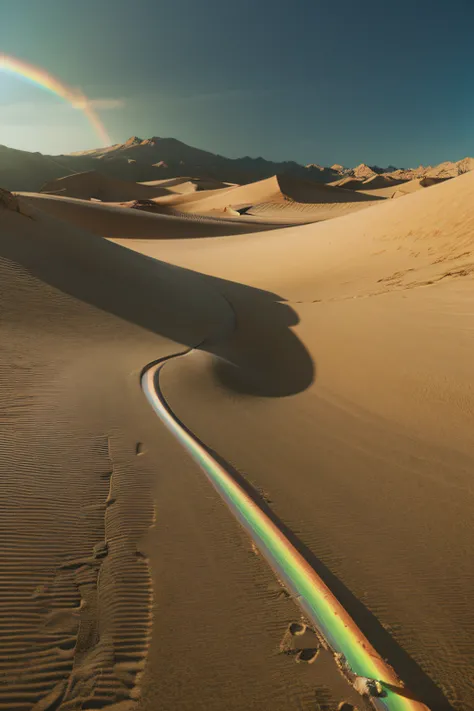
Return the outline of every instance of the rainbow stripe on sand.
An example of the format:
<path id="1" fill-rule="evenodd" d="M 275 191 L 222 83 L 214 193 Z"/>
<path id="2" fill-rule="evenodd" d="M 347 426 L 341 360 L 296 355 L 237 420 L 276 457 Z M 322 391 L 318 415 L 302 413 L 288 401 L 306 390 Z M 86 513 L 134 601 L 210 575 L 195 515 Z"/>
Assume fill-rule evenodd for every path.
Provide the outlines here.
<path id="1" fill-rule="evenodd" d="M 81 110 L 84 114 L 104 146 L 112 145 L 112 141 L 109 136 L 103 124 L 94 110 L 89 100 L 80 91 L 72 89 L 44 70 L 8 55 L 0 52 L 0 71 L 19 76 L 48 91 L 58 96 L 69 103 L 76 109 Z"/>
<path id="2" fill-rule="evenodd" d="M 389 665 L 382 659 L 325 584 L 278 528 L 207 450 L 174 416 L 161 393 L 158 382 L 159 372 L 165 363 L 160 363 L 148 369 L 142 376 L 142 387 L 146 396 L 157 415 L 199 465 L 240 523 L 246 530 L 279 579 L 291 593 L 326 645 L 334 655 L 343 655 L 346 676 L 353 681 L 359 676 L 379 681 L 383 689 L 383 695 L 369 699 L 376 711 L 428 711 L 426 706 L 412 698 Z"/>

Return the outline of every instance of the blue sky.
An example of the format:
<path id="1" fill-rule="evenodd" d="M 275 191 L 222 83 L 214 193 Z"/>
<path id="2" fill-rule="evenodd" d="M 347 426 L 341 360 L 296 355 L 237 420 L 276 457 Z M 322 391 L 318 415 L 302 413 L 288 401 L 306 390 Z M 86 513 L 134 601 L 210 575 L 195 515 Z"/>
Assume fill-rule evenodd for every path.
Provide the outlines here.
<path id="1" fill-rule="evenodd" d="M 396 4 L 378 0 L 233 0 L 33 0 L 0 0 L 0 51 L 41 67 L 72 87 L 79 87 L 91 98 L 103 101 L 100 115 L 115 143 L 132 136 L 173 136 L 188 143 L 232 157 L 248 155 L 277 160 L 353 165 L 362 162 L 405 166 L 432 163 L 474 155 L 474 39 L 474 4 L 473 0 L 397 0 Z M 21 149 L 58 153 L 95 147 L 99 141 L 82 114 L 55 97 L 19 78 L 0 73 L 0 143 Z"/>

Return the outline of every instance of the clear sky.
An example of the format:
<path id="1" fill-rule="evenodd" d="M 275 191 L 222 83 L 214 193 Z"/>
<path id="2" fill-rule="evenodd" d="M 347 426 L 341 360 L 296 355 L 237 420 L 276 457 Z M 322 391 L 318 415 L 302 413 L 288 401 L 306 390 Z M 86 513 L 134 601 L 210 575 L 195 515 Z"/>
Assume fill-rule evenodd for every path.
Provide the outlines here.
<path id="1" fill-rule="evenodd" d="M 247 155 L 309 163 L 354 165 L 363 162 L 406 167 L 474 155 L 474 0 L 156 0 L 0 0 L 0 51 L 41 67 L 99 102 L 101 118 L 114 142 L 122 142 L 132 135 L 174 137 L 190 144 L 231 157 Z M 0 72 L 0 143 L 21 149 L 57 153 L 96 147 L 99 141 L 82 113 L 23 79 Z"/>

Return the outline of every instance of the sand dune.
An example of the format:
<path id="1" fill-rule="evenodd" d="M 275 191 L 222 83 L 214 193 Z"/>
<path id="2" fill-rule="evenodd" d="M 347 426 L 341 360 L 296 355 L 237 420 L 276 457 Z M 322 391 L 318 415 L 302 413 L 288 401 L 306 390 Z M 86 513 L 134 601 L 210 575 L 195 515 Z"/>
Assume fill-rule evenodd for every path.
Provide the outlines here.
<path id="1" fill-rule="evenodd" d="M 209 178 L 195 178 L 179 177 L 175 178 L 167 179 L 143 182 L 141 184 L 149 186 L 158 186 L 166 188 L 170 190 L 170 192 L 183 193 L 190 193 L 199 190 L 213 190 L 231 187 L 235 187 L 234 184 L 227 183 Z"/>
<path id="2" fill-rule="evenodd" d="M 278 652 L 297 613 L 292 602 L 280 597 L 275 580 L 195 466 L 156 421 L 140 389 L 140 372 L 146 363 L 200 346 L 210 349 L 234 330 L 234 310 L 216 288 L 215 280 L 142 257 L 35 209 L 30 199 L 2 194 L 0 213 L 0 262 L 2 297 L 3 350 L 0 365 L 2 409 L 6 416 L 2 432 L 2 551 L 0 599 L 2 706 L 11 710 L 95 708 L 118 704 L 117 709 L 196 709 L 196 700 L 208 709 L 270 708 L 283 711 L 314 707 L 314 697 L 337 704 L 343 699 L 358 700 L 323 651 L 317 663 L 301 671 L 290 654 Z M 272 304 L 276 295 L 234 284 L 232 288 Z M 286 325 L 277 326 L 283 344 L 298 345 Z"/>
<path id="3" fill-rule="evenodd" d="M 168 235 L 169 224 L 164 217 L 171 216 L 180 221 L 171 229 L 176 236 L 210 236 L 236 234 L 273 228 L 277 226 L 320 221 L 334 218 L 370 206 L 377 198 L 309 182 L 296 180 L 281 176 L 248 185 L 187 192 L 189 182 L 165 181 L 153 181 L 147 185 L 114 181 L 97 173 L 69 176 L 45 187 L 41 194 L 23 193 L 24 198 L 36 202 L 38 207 L 102 236 L 109 237 L 162 238 Z M 164 197 L 143 198 L 149 191 L 152 196 L 159 191 L 167 192 Z M 135 216 L 136 211 L 155 214 L 140 219 Z M 67 186 L 63 191 L 54 192 L 48 189 L 63 184 Z M 84 199 L 68 197 L 66 193 L 83 193 Z M 105 202 L 105 198 L 117 197 L 122 195 L 122 201 Z M 102 198 L 102 211 L 96 203 L 98 195 Z M 184 186 L 183 193 L 170 193 Z M 129 208 L 134 208 L 132 215 Z"/>
<path id="4" fill-rule="evenodd" d="M 379 190 L 387 189 L 401 185 L 406 181 L 399 179 L 395 179 L 388 175 L 373 175 L 372 177 L 366 178 L 358 178 L 351 176 L 347 176 L 330 184 L 331 186 L 360 191 Z"/>
<path id="5" fill-rule="evenodd" d="M 245 216 L 252 218 L 256 217 L 266 220 L 279 220 L 286 223 L 295 222 L 316 222 L 323 221 L 346 215 L 371 206 L 375 204 L 381 196 L 375 195 L 371 201 L 359 201 L 324 203 L 300 203 L 288 201 L 278 202 L 266 202 L 258 203 L 245 210 Z M 230 210 L 226 207 L 226 211 Z"/>
<path id="6" fill-rule="evenodd" d="M 188 178 L 183 177 L 181 178 L 175 178 L 141 182 L 140 184 L 144 186 L 166 188 L 171 193 L 179 193 L 177 194 L 195 192 L 197 189 L 197 184 Z"/>
<path id="7" fill-rule="evenodd" d="M 122 203 L 104 203 L 39 193 L 18 193 L 24 202 L 34 206 L 46 213 L 71 223 L 101 237 L 141 239 L 193 238 L 213 237 L 271 230 L 281 226 L 280 221 L 256 215 L 245 219 L 224 213 L 218 217 L 210 215 L 203 216 L 196 214 L 187 215 L 181 214 L 172 215 L 161 214 L 161 210 L 154 202 L 141 204 L 139 200 Z M 285 220 L 286 224 L 292 224 L 301 220 L 289 217 Z M 306 221 L 311 221 L 310 216 Z"/>
<path id="8" fill-rule="evenodd" d="M 364 184 L 365 179 L 361 179 L 351 176 L 347 176 L 330 183 L 329 182 L 329 186 L 342 188 L 350 190 L 360 190 Z"/>
<path id="9" fill-rule="evenodd" d="M 369 196 L 376 197 L 382 197 L 387 198 L 400 197 L 443 182 L 448 178 L 436 178 L 424 177 L 422 178 L 417 178 L 407 181 L 395 181 L 377 188 L 368 188 L 368 182 L 364 183 L 360 191 Z M 376 176 L 378 178 L 383 176 Z"/>
<path id="10" fill-rule="evenodd" d="M 363 202 L 369 198 L 326 185 L 295 179 L 288 176 L 280 175 L 251 184 L 211 191 L 203 191 L 197 194 L 189 196 L 164 197 L 156 200 L 157 204 L 175 208 L 179 206 L 179 210 L 186 213 L 219 211 L 228 207 L 239 208 L 252 206 L 263 203 L 278 203 L 291 202 L 307 204 Z"/>
<path id="11" fill-rule="evenodd" d="M 100 702 L 105 705 L 129 698 L 143 668 L 150 638 L 152 589 L 148 559 L 143 547 L 155 516 L 151 495 L 156 464 L 141 452 L 137 443 L 146 436 L 148 413 L 136 384 L 139 371 L 148 360 L 182 350 L 184 344 L 197 344 L 222 320 L 225 326 L 227 310 L 193 275 L 180 277 L 174 268 L 152 264 L 87 233 L 78 232 L 26 207 L 9 198 L 0 205 L 0 262 L 2 293 L 2 479 L 1 647 L 0 652 L 1 687 L 0 702 L 4 709 L 76 708 Z"/>
<path id="12" fill-rule="evenodd" d="M 139 184 L 150 186 L 171 187 L 177 187 L 182 184 L 190 182 L 192 178 L 186 177 L 177 177 L 175 178 L 164 179 L 149 181 L 144 181 Z"/>
<path id="13" fill-rule="evenodd" d="M 376 175 L 371 177 L 364 181 L 363 185 L 364 189 L 371 190 L 392 187 L 396 185 L 401 185 L 405 181 L 399 180 L 394 180 L 388 176 L 382 175 Z"/>
<path id="14" fill-rule="evenodd" d="M 316 226 L 311 225 L 276 231 L 272 239 L 272 253 L 275 260 L 281 259 L 288 265 L 283 274 L 274 272 L 272 263 L 263 260 L 259 267 L 269 280 L 268 287 L 273 288 L 290 285 L 296 296 L 304 295 L 309 283 L 310 293 L 322 298 L 363 295 L 370 289 L 385 290 L 384 282 L 378 280 L 386 268 L 388 274 L 409 266 L 396 280 L 400 287 L 411 283 L 414 276 L 425 275 L 428 279 L 437 274 L 447 261 L 449 266 L 468 261 L 473 238 L 470 227 L 474 212 L 470 197 L 474 176 L 469 174 L 408 196 L 403 202 L 383 200 L 355 214 Z M 268 246 L 267 238 L 251 240 L 244 238 L 245 251 L 239 238 L 214 244 L 201 241 L 198 249 L 200 270 L 212 273 L 210 255 L 225 251 L 226 255 L 236 255 L 225 267 L 225 276 L 241 278 L 240 266 L 245 264 L 249 254 L 260 255 Z M 302 253 L 314 249 L 324 255 L 324 261 L 319 260 L 317 269 L 311 260 L 302 260 Z M 172 242 L 159 247 L 167 257 L 169 249 L 175 249 Z M 184 241 L 178 253 L 188 253 Z M 313 239 L 316 233 L 318 237 L 317 246 Z M 197 257 L 193 248 L 189 253 Z M 242 260 L 238 259 L 238 253 L 242 253 Z"/>
<path id="15" fill-rule="evenodd" d="M 0 366 L 3 412 L 2 506 L 6 544 L 0 620 L 8 643 L 0 651 L 0 671 L 6 673 L 0 701 L 16 711 L 85 708 L 123 702 L 125 711 L 220 709 L 337 709 L 342 700 L 364 709 L 364 702 L 346 685 L 329 656 L 321 650 L 313 665 L 299 665 L 287 644 L 290 623 L 301 622 L 300 615 L 191 459 L 155 418 L 140 389 L 140 373 L 147 364 L 178 353 L 160 371 L 161 392 L 178 419 L 236 473 L 242 486 L 260 498 L 291 542 L 319 574 L 380 655 L 388 660 L 415 696 L 433 711 L 464 711 L 474 708 L 472 635 L 474 631 L 471 504 L 474 396 L 472 301 L 474 266 L 474 176 L 473 172 L 396 200 L 378 200 L 334 188 L 316 188 L 275 178 L 250 185 L 157 198 L 156 204 L 183 210 L 181 218 L 46 194 L 0 195 L 0 278 L 4 328 Z M 253 217 L 202 218 L 192 212 L 254 206 L 254 210 L 338 210 L 349 204 L 368 207 L 323 223 L 282 228 L 249 222 Z"/>
<path id="16" fill-rule="evenodd" d="M 42 186 L 41 192 L 63 196 L 83 199 L 87 200 L 93 198 L 106 202 L 136 199 L 148 199 L 171 194 L 169 190 L 164 187 L 155 185 L 149 185 L 119 180 L 95 171 L 90 171 L 66 176 L 49 182 Z"/>
<path id="17" fill-rule="evenodd" d="M 160 258 L 210 275 L 236 312 L 239 328 L 231 340 L 216 348 L 217 355 L 239 365 L 238 369 L 204 354 L 168 365 L 164 373 L 164 393 L 174 410 L 198 436 L 270 496 L 274 512 L 294 530 L 317 557 L 334 585 L 333 575 L 345 585 L 339 591 L 354 615 L 377 639 L 401 675 L 432 709 L 474 708 L 470 679 L 474 671 L 474 657 L 470 650 L 474 618 L 469 602 L 472 574 L 470 551 L 473 544 L 469 493 L 473 463 L 472 420 L 474 410 L 471 313 L 474 240 L 474 175 L 470 174 L 397 200 L 387 201 L 353 215 L 319 224 L 280 230 L 267 235 L 230 237 L 223 241 L 160 242 Z M 292 324 L 294 334 L 309 352 L 316 372 L 307 367 L 303 353 L 271 340 L 279 319 Z M 257 303 L 234 291 L 228 280 L 280 294 L 280 303 Z M 138 241 L 130 245 L 151 256 L 159 253 L 152 244 Z M 260 333 L 275 346 L 273 350 L 258 342 Z"/>

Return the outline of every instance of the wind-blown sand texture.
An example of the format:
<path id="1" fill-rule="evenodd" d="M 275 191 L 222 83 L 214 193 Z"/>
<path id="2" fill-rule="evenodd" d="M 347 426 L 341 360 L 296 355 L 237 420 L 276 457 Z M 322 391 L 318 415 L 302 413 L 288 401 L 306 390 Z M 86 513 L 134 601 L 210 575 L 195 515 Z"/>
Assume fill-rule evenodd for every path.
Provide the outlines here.
<path id="1" fill-rule="evenodd" d="M 473 583 L 471 505 L 473 458 L 473 360 L 472 297 L 474 265 L 473 173 L 396 200 L 383 200 L 353 214 L 319 224 L 245 231 L 247 216 L 211 220 L 194 215 L 177 217 L 47 195 L 3 196 L 0 211 L 0 282 L 2 310 L 2 503 L 4 534 L 0 628 L 7 643 L 0 648 L 0 705 L 16 711 L 105 707 L 122 702 L 118 709 L 335 709 L 344 700 L 364 710 L 365 702 L 347 685 L 328 655 L 321 651 L 312 665 L 294 663 L 300 654 L 293 626 L 301 621 L 296 603 L 283 595 L 272 574 L 192 460 L 155 417 L 139 386 L 142 368 L 161 358 L 189 352 L 186 357 L 169 359 L 160 376 L 161 391 L 178 419 L 234 471 L 240 482 L 267 507 L 282 530 L 334 594 L 380 655 L 388 660 L 413 693 L 433 711 L 474 709 L 473 613 L 469 598 Z M 210 225 L 238 225 L 237 232 L 208 238 Z M 234 188 L 215 191 L 219 202 Z"/>

